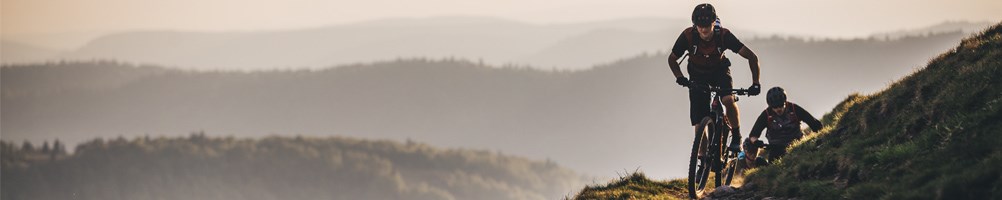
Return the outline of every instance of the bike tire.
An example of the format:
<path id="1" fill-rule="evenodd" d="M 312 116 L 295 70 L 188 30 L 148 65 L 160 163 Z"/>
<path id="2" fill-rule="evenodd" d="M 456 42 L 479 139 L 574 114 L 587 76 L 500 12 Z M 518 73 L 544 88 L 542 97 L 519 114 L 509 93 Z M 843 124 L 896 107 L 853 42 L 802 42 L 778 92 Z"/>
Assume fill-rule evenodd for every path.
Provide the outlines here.
<path id="1" fill-rule="evenodd" d="M 700 161 L 703 165 L 698 173 L 698 184 L 697 191 L 700 191 L 704 189 L 708 185 L 708 181 L 709 174 L 713 172 L 712 167 L 713 169 L 712 162 L 712 156 L 708 155 L 704 155 L 704 158 Z"/>
<path id="2" fill-rule="evenodd" d="M 739 166 L 737 164 L 738 160 L 733 160 L 728 163 L 727 168 L 724 169 L 724 185 L 730 185 L 737 167 Z"/>
<path id="3" fill-rule="evenodd" d="M 711 164 L 717 166 L 710 167 L 710 171 L 711 171 L 715 174 L 714 181 L 714 187 L 718 187 L 722 185 L 722 180 L 725 176 L 722 176 L 722 169 L 724 165 L 722 158 L 726 152 L 724 152 L 724 144 L 726 138 L 724 138 L 723 126 L 727 126 L 720 122 L 714 123 L 711 127 L 711 141 L 718 143 L 715 145 L 710 145 L 707 147 L 712 147 L 712 149 L 707 149 L 714 151 L 710 154 L 713 160 L 710 160 Z"/>
<path id="4" fill-rule="evenodd" d="M 688 185 L 687 183 L 690 198 L 694 200 L 697 196 L 697 184 L 706 182 L 705 178 L 708 173 L 704 173 L 710 168 L 704 161 L 703 166 L 697 166 L 697 162 L 703 162 L 708 156 L 704 156 L 703 160 L 698 157 L 700 142 L 702 142 L 702 138 L 706 132 L 706 127 L 709 123 L 710 119 L 706 117 L 698 126 L 699 128 L 694 131 L 694 137 L 688 170 Z"/>

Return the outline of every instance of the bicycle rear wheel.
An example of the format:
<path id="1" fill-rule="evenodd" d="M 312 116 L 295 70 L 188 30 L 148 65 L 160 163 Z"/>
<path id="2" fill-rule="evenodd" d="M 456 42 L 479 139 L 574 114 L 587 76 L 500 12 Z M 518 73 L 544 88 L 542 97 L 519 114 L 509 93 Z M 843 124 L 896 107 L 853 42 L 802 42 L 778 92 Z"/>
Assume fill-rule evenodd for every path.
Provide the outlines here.
<path id="1" fill-rule="evenodd" d="M 724 181 L 723 185 L 730 185 L 737 167 L 738 167 L 738 163 L 737 165 L 738 160 L 736 159 L 728 162 L 725 169 L 723 173 Z"/>

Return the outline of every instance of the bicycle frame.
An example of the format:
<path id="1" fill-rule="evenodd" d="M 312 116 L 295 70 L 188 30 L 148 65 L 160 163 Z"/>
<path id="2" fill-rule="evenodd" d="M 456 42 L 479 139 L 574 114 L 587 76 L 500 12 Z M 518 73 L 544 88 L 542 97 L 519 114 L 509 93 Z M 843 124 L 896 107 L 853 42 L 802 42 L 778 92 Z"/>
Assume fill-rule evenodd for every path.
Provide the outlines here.
<path id="1" fill-rule="evenodd" d="M 717 186 L 721 186 L 722 179 L 727 179 L 725 184 L 729 185 L 734 170 L 732 166 L 727 169 L 721 169 L 727 166 L 731 166 L 736 158 L 735 154 L 729 151 L 724 151 L 724 147 L 731 128 L 722 104 L 722 98 L 721 93 L 729 93 L 739 95 L 747 95 L 748 89 L 722 89 L 718 87 L 695 85 L 690 85 L 690 89 L 698 89 L 711 93 L 712 101 L 710 105 L 711 114 L 701 122 L 694 138 L 693 151 L 690 159 L 689 174 L 689 190 L 691 199 L 696 197 L 696 191 L 702 190 L 708 185 L 707 181 L 710 172 L 717 174 L 715 181 Z M 697 153 L 701 150 L 706 150 L 702 158 L 697 158 Z M 698 159 L 700 166 L 696 168 L 696 163 Z M 726 171 L 728 174 L 721 174 L 721 170 Z"/>

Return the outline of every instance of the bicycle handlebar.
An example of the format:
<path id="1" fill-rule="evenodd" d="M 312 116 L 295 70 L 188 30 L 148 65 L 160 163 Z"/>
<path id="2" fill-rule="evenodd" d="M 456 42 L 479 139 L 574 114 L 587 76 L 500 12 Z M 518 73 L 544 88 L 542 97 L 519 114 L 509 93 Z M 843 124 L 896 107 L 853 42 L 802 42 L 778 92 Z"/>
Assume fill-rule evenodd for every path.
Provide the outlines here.
<path id="1" fill-rule="evenodd" d="M 746 95 L 750 96 L 749 94 L 749 90 L 744 88 L 734 89 L 723 89 L 717 86 L 711 86 L 703 84 L 698 84 L 690 83 L 689 85 L 685 86 L 691 89 L 704 90 L 702 91 L 721 93 L 735 93 L 738 95 Z"/>

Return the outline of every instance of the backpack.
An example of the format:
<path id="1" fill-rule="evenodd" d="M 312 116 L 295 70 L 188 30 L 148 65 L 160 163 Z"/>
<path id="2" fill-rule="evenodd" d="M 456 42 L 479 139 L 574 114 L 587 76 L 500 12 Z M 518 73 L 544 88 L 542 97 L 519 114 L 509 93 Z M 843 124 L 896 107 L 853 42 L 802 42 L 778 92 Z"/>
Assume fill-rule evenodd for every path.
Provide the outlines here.
<path id="1" fill-rule="evenodd" d="M 781 114 L 776 114 L 770 111 L 769 107 L 764 111 L 767 115 L 767 125 L 770 131 L 770 132 L 777 131 L 775 132 L 789 131 L 800 132 L 800 121 L 799 117 L 796 113 L 796 104 L 790 102 L 786 102 L 787 109 Z M 786 120 L 780 121 L 778 117 L 781 115 L 785 115 Z"/>
<path id="2" fill-rule="evenodd" d="M 718 18 L 714 24 L 714 32 L 712 38 L 709 42 L 703 41 L 700 37 L 695 25 L 685 29 L 683 34 L 688 42 L 691 46 L 685 56 L 689 56 L 689 63 L 702 66 L 709 67 L 709 69 L 700 71 L 709 71 L 729 67 L 731 62 L 724 56 L 725 49 L 722 35 L 729 33 L 729 30 L 721 27 L 720 19 Z"/>

